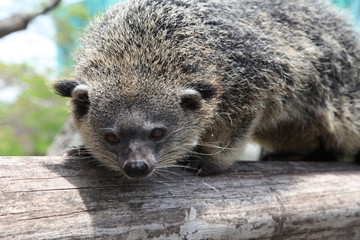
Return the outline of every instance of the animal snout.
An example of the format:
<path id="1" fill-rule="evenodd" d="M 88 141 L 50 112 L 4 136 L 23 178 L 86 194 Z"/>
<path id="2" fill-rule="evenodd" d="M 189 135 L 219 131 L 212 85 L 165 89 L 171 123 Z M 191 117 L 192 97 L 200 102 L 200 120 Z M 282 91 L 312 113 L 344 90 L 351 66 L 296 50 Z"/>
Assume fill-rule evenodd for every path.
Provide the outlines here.
<path id="1" fill-rule="evenodd" d="M 146 161 L 142 160 L 137 160 L 133 161 L 127 161 L 124 165 L 124 170 L 125 174 L 131 178 L 142 178 L 147 176 L 152 172 L 152 168 Z"/>

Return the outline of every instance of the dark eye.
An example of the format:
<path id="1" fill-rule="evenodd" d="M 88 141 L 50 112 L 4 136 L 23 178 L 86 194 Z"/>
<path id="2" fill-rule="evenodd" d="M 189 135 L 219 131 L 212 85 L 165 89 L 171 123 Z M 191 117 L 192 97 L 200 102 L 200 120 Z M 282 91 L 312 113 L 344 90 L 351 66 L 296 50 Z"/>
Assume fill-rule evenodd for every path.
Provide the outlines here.
<path id="1" fill-rule="evenodd" d="M 119 139 L 118 136 L 117 136 L 113 133 L 106 133 L 105 136 L 105 140 L 110 143 L 112 144 L 116 144 L 119 143 Z"/>
<path id="2" fill-rule="evenodd" d="M 150 134 L 150 138 L 155 140 L 159 140 L 164 137 L 165 133 L 166 133 L 166 129 L 162 128 L 156 128 L 152 130 Z"/>

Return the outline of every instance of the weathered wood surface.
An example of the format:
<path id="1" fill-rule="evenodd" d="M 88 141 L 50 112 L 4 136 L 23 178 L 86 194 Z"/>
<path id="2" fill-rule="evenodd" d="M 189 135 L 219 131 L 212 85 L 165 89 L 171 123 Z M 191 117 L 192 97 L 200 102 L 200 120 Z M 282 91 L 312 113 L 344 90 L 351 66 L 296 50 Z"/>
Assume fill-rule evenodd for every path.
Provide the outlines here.
<path id="1" fill-rule="evenodd" d="M 324 162 L 320 163 L 286 162 L 239 162 L 233 170 L 216 176 L 198 177 L 185 171 L 170 169 L 176 174 L 168 173 L 162 177 L 154 177 L 141 181 L 131 181 L 122 179 L 88 162 L 77 160 L 66 161 L 59 157 L 0 157 L 0 239 L 173 239 L 335 239 L 360 239 L 360 166 L 349 163 Z"/>

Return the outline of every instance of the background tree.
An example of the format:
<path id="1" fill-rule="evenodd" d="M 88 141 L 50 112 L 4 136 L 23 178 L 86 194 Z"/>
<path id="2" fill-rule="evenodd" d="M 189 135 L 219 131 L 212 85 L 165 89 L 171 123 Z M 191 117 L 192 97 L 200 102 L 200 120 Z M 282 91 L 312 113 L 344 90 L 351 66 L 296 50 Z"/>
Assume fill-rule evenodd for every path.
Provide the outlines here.
<path id="1" fill-rule="evenodd" d="M 0 101 L 0 155 L 44 155 L 55 135 L 61 128 L 63 123 L 68 115 L 68 111 L 64 108 L 58 106 L 65 106 L 65 101 L 52 93 L 48 86 L 48 80 L 53 73 L 53 70 L 48 70 L 40 73 L 28 64 L 16 64 L 0 63 L 0 95 L 10 91 L 15 91 L 19 93 L 14 101 Z M 59 6 L 60 0 L 50 0 L 41 4 L 31 13 L 16 13 L 6 18 L 0 20 L 0 38 L 17 31 L 24 30 L 33 19 L 42 14 L 45 14 Z"/>
<path id="2" fill-rule="evenodd" d="M 31 21 L 38 16 L 46 13 L 58 6 L 61 1 L 62 0 L 49 0 L 41 9 L 32 13 L 16 13 L 4 19 L 0 20 L 0 38 L 13 32 L 26 29 L 30 21 Z"/>

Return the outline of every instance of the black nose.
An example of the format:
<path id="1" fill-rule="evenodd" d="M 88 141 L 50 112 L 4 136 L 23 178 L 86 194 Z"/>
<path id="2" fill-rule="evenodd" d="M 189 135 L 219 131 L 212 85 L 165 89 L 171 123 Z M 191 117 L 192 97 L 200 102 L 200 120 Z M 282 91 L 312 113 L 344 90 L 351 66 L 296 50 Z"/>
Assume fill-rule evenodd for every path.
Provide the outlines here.
<path id="1" fill-rule="evenodd" d="M 132 178 L 140 178 L 148 176 L 151 172 L 151 169 L 149 165 L 146 161 L 138 160 L 134 161 L 129 161 L 125 163 L 124 167 L 124 171 L 126 175 Z"/>

